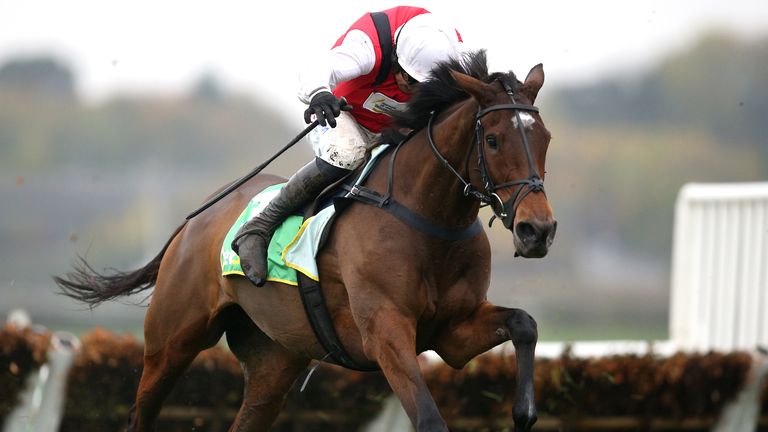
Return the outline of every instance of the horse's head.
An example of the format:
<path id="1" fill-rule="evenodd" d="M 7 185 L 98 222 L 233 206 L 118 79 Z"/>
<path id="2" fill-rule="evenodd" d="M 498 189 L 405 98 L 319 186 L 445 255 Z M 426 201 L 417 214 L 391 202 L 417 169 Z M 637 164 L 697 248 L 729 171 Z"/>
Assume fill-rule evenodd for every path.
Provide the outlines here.
<path id="1" fill-rule="evenodd" d="M 544 81 L 543 67 L 540 63 L 531 70 L 522 84 L 511 74 L 495 74 L 486 82 L 458 72 L 451 73 L 459 86 L 479 104 L 476 120 L 477 159 L 480 166 L 482 187 L 476 188 L 487 192 L 494 212 L 513 233 L 516 251 L 520 256 L 534 258 L 545 256 L 553 241 L 557 225 L 543 187 L 546 153 L 551 136 L 533 103 Z"/>

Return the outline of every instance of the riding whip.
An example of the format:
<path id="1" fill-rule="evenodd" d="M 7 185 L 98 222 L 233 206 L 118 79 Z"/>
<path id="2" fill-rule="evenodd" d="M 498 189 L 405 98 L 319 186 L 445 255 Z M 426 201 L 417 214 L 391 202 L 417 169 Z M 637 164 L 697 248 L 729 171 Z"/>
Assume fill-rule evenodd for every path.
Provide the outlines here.
<path id="1" fill-rule="evenodd" d="M 319 124 L 318 120 L 315 120 L 293 139 L 274 155 L 240 179 L 234 182 L 224 190 L 205 203 L 199 208 L 188 215 L 185 220 L 190 220 L 223 198 L 234 190 L 259 173 L 265 168 L 274 160 L 304 137 Z M 350 111 L 352 107 L 347 104 L 346 98 L 342 97 L 339 101 L 341 106 L 342 111 Z"/>
<path id="2" fill-rule="evenodd" d="M 185 219 L 189 220 L 196 216 L 223 198 L 260 172 L 274 160 L 304 137 L 319 124 L 317 120 L 315 120 L 292 140 L 274 155 L 240 179 L 234 182 L 224 190 L 208 201 L 199 208 L 191 213 Z"/>

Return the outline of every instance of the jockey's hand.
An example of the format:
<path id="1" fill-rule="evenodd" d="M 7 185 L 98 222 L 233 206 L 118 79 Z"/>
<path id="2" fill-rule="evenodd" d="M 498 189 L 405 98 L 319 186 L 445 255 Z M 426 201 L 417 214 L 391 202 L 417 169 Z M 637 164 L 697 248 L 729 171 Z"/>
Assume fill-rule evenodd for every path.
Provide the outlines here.
<path id="1" fill-rule="evenodd" d="M 330 92 L 324 91 L 315 95 L 310 102 L 309 106 L 304 113 L 304 119 L 307 124 L 311 123 L 311 115 L 314 114 L 318 123 L 322 126 L 326 126 L 326 122 L 332 128 L 336 127 L 336 122 L 335 118 L 339 116 L 342 110 L 347 111 L 351 109 L 344 98 L 339 99 Z"/>

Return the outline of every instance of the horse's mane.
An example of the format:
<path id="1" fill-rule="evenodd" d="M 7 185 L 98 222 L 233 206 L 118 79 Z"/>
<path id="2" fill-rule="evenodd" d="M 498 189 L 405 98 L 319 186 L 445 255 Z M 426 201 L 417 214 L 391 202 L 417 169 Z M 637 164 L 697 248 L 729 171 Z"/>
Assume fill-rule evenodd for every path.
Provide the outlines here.
<path id="1" fill-rule="evenodd" d="M 419 84 L 417 91 L 407 105 L 405 111 L 392 113 L 392 127 L 384 130 L 380 143 L 396 143 L 402 140 L 402 129 L 420 130 L 426 127 L 432 112 L 438 113 L 458 102 L 466 99 L 470 96 L 459 87 L 450 72 L 457 71 L 488 83 L 498 79 L 504 81 L 513 89 L 517 86 L 518 82 L 513 72 L 489 74 L 485 49 L 466 53 L 457 59 L 438 63 L 432 71 L 428 80 Z"/>

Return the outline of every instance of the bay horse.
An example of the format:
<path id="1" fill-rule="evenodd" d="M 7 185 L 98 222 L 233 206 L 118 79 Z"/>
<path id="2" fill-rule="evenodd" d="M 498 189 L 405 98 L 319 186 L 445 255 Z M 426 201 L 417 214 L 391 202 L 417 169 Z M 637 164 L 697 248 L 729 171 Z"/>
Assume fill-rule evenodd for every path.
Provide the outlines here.
<path id="1" fill-rule="evenodd" d="M 451 367 L 461 368 L 474 357 L 510 339 L 517 355 L 517 378 L 513 416 L 516 431 L 528 431 L 536 420 L 533 369 L 537 330 L 536 321 L 523 310 L 495 306 L 487 300 L 491 267 L 491 247 L 481 225 L 468 235 L 449 238 L 410 224 L 375 206 L 355 202 L 338 215 L 329 239 L 317 256 L 323 294 L 339 340 L 356 364 L 380 368 L 417 431 L 448 431 L 420 371 L 417 354 L 432 349 Z M 277 416 L 288 391 L 313 358 L 323 360 L 327 354 L 316 338 L 295 287 L 271 281 L 259 289 L 242 277 L 222 276 L 219 255 L 224 236 L 251 198 L 265 187 L 285 180 L 273 175 L 258 175 L 195 218 L 182 223 L 156 257 L 137 271 L 98 274 L 84 259 L 67 276 L 54 278 L 64 293 L 93 307 L 99 303 L 155 286 L 145 320 L 144 366 L 131 418 L 129 431 L 154 431 L 164 397 L 199 352 L 215 345 L 225 333 L 230 348 L 243 367 L 245 384 L 242 405 L 230 431 L 267 431 Z M 365 186 L 381 192 L 391 186 L 391 197 L 439 232 L 465 232 L 477 226 L 480 206 L 488 204 L 512 235 L 517 255 L 535 258 L 545 256 L 553 240 L 556 224 L 543 187 L 544 164 L 550 135 L 533 103 L 544 81 L 543 65 L 534 66 L 521 83 L 512 72 L 488 74 L 485 51 L 479 51 L 436 67 L 408 104 L 405 112 L 394 116 L 399 128 L 417 131 L 398 149 L 390 164 L 380 163 L 371 173 Z"/>

